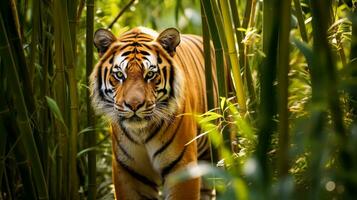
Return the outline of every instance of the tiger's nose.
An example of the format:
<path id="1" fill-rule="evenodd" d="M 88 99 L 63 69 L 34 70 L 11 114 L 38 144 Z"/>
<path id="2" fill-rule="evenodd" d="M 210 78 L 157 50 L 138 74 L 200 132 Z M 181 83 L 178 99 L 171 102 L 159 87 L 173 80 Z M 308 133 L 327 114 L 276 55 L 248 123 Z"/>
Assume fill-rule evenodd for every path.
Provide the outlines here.
<path id="1" fill-rule="evenodd" d="M 124 105 L 130 109 L 131 110 L 135 112 L 136 111 L 144 105 L 144 101 L 137 99 L 131 99 L 133 100 L 125 101 L 124 100 Z"/>

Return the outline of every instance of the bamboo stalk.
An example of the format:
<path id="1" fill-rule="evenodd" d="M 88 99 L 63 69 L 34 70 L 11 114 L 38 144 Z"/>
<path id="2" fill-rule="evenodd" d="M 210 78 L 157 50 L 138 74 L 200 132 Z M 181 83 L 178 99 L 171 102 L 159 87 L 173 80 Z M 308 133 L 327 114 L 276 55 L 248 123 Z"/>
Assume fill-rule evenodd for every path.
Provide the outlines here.
<path id="1" fill-rule="evenodd" d="M 277 99 L 278 103 L 278 117 L 279 121 L 278 126 L 278 132 L 279 136 L 278 145 L 278 175 L 281 179 L 288 175 L 289 165 L 289 158 L 288 154 L 289 146 L 289 122 L 288 99 L 288 94 L 289 80 L 288 76 L 289 70 L 289 57 L 290 53 L 289 49 L 290 45 L 289 41 L 290 31 L 290 20 L 291 0 L 285 0 L 281 2 L 280 9 L 279 23 L 278 54 L 277 76 L 278 84 L 278 95 Z"/>
<path id="2" fill-rule="evenodd" d="M 60 22 L 60 26 L 63 34 L 63 39 L 62 44 L 64 47 L 64 49 L 66 72 L 68 79 L 69 100 L 70 106 L 70 110 L 69 114 L 70 118 L 70 129 L 69 133 L 70 141 L 68 156 L 69 155 L 68 162 L 69 160 L 69 176 L 71 179 L 69 186 L 69 190 L 71 199 L 79 199 L 78 188 L 79 190 L 79 185 L 77 171 L 77 145 L 78 123 L 78 106 L 77 85 L 75 67 L 75 51 L 73 51 L 74 47 L 73 47 L 76 43 L 72 41 L 77 39 L 71 37 L 71 29 L 69 24 L 69 20 L 67 10 L 67 1 L 60 1 L 60 7 L 62 11 L 63 18 Z M 72 14 L 75 19 L 76 15 Z"/>
<path id="3" fill-rule="evenodd" d="M 216 70 L 218 86 L 218 92 L 220 97 L 228 97 L 228 81 L 229 77 L 226 63 L 224 59 L 225 57 L 224 53 L 224 49 L 228 49 L 225 47 L 227 46 L 223 30 L 222 21 L 217 4 L 218 3 L 214 0 L 209 1 L 201 1 L 202 6 L 205 14 L 207 18 L 208 25 L 210 30 L 210 34 L 212 38 L 215 49 L 216 63 Z M 222 130 L 224 131 L 223 136 L 224 144 L 227 150 L 231 151 L 231 143 L 230 138 L 231 134 L 228 128 Z M 214 163 L 218 161 L 218 154 L 215 150 L 212 155 Z M 220 98 L 216 100 L 220 103 Z"/>
<path id="4" fill-rule="evenodd" d="M 258 125 L 258 132 L 257 130 L 258 137 L 257 152 L 256 150 L 259 165 L 262 171 L 261 182 L 261 194 L 264 196 L 268 195 L 271 179 L 271 175 L 269 170 L 268 157 L 268 153 L 271 143 L 272 135 L 274 131 L 275 123 L 273 119 L 276 113 L 276 92 L 274 87 L 274 83 L 276 76 L 277 54 L 277 49 L 278 45 L 277 43 L 279 27 L 277 14 L 279 11 L 279 4 L 278 0 L 265 0 L 263 6 L 263 50 L 266 56 L 263 60 L 259 70 L 259 77 L 261 90 L 260 93 L 260 99 Z"/>
<path id="5" fill-rule="evenodd" d="M 326 96 L 331 110 L 331 114 L 334 124 L 336 133 L 340 136 L 343 142 L 346 138 L 346 134 L 342 118 L 342 111 L 339 105 L 339 95 L 337 90 L 336 64 L 333 58 L 331 49 L 328 42 L 327 35 L 328 26 L 329 20 L 326 24 L 326 21 L 322 19 L 330 19 L 329 13 L 331 1 L 326 2 L 316 1 L 311 1 L 311 6 L 313 15 L 317 18 L 313 22 L 314 28 L 313 33 L 314 39 L 314 49 L 315 57 L 314 61 L 316 70 L 314 76 L 315 79 L 326 79 L 318 83 L 322 85 L 315 85 L 322 88 L 316 88 L 315 93 L 316 95 L 314 99 L 318 100 L 322 100 Z M 326 84 L 329 90 L 317 91 L 319 89 L 326 88 Z M 325 77 L 321 77 L 321 72 L 325 72 Z M 322 21 L 316 21 L 320 19 Z"/>
<path id="6" fill-rule="evenodd" d="M 206 82 L 206 86 L 207 106 L 208 110 L 210 110 L 214 108 L 214 103 L 215 101 L 213 97 L 214 97 L 213 88 L 213 82 L 211 58 L 211 52 L 210 37 L 208 25 L 207 20 L 207 18 L 203 11 L 202 5 L 201 4 L 201 8 L 202 28 L 203 42 L 204 54 L 205 72 Z"/>
<path id="7" fill-rule="evenodd" d="M 221 67 L 220 71 L 217 70 L 217 75 L 222 76 L 222 80 L 226 86 L 225 90 L 226 94 L 225 97 L 227 97 L 229 93 L 235 93 L 233 92 L 232 79 L 230 73 L 231 64 L 229 58 L 227 43 L 227 42 L 224 30 L 224 26 L 220 8 L 219 3 L 219 1 L 213 0 L 208 1 L 210 2 L 206 1 L 208 3 L 213 16 L 212 21 L 213 19 L 214 26 L 216 26 L 212 32 L 214 31 L 218 33 L 220 45 L 223 49 L 222 52 L 224 53 L 223 57 L 224 59 L 224 63 Z M 217 82 L 220 82 L 219 78 Z M 211 21 L 210 19 L 209 22 Z"/>
<path id="8" fill-rule="evenodd" d="M 32 5 L 32 10 L 33 14 L 32 21 L 32 29 L 31 48 L 30 58 L 29 65 L 29 75 L 31 82 L 31 86 L 33 89 L 33 85 L 35 70 L 35 61 L 37 49 L 38 42 L 39 28 L 40 30 L 39 24 L 40 26 L 40 1 L 38 0 L 33 0 Z"/>
<path id="9" fill-rule="evenodd" d="M 217 27 L 215 18 L 213 12 L 213 10 L 209 1 L 203 1 L 201 0 L 201 4 L 203 8 L 205 15 L 207 18 L 208 25 L 210 30 L 210 34 L 215 48 L 216 64 L 216 68 L 218 87 L 219 96 L 224 96 L 225 98 L 228 94 L 227 89 L 226 78 L 224 70 L 225 63 L 224 60 L 223 49 L 221 40 L 219 32 Z"/>
<path id="10" fill-rule="evenodd" d="M 16 4 L 14 0 L 7 0 L 5 4 L 1 6 L 1 11 L 4 15 L 3 16 L 4 24 L 7 29 L 8 33 L 8 38 L 10 43 L 12 47 L 11 50 L 13 55 L 17 58 L 14 62 L 16 67 L 18 67 L 17 71 L 24 72 L 19 74 L 19 76 L 23 86 L 22 90 L 24 95 L 26 106 L 31 116 L 36 112 L 36 106 L 33 93 L 34 94 L 30 78 L 28 75 L 28 69 L 26 60 L 25 55 L 23 50 L 22 41 L 20 34 L 19 28 L 19 24 L 17 16 Z M 31 118 L 34 120 L 36 118 Z"/>
<path id="11" fill-rule="evenodd" d="M 55 75 L 54 79 L 55 99 L 61 112 L 64 117 L 65 124 L 68 124 L 68 116 L 65 108 L 66 102 L 66 88 L 64 64 L 63 45 L 62 43 L 63 39 L 63 34 L 61 30 L 62 11 L 60 4 L 60 0 L 55 0 L 53 6 L 53 15 L 58 17 L 53 18 L 54 33 L 55 55 Z M 56 134 L 56 143 L 58 147 L 56 153 L 56 166 L 57 170 L 56 174 L 57 180 L 56 185 L 56 189 L 54 197 L 58 199 L 69 199 L 69 192 L 67 187 L 64 187 L 64 183 L 69 183 L 68 168 L 69 168 L 67 152 L 68 140 L 68 131 L 66 127 L 57 119 L 55 125 Z"/>
<path id="12" fill-rule="evenodd" d="M 300 33 L 302 38 L 304 42 L 308 42 L 308 38 L 306 29 L 304 17 L 303 12 L 301 6 L 300 0 L 294 0 L 295 12 L 294 12 L 297 18 L 297 19 L 299 26 Z"/>
<path id="13" fill-rule="evenodd" d="M 246 29 L 246 31 L 249 25 L 250 20 L 252 11 L 252 9 L 254 9 L 253 5 L 254 6 L 255 5 L 254 2 L 256 0 L 247 0 L 246 3 L 245 9 L 244 16 L 242 23 L 242 28 Z"/>
<path id="14" fill-rule="evenodd" d="M 201 3 L 201 10 L 202 26 L 203 40 L 204 54 L 205 68 L 206 86 L 207 106 L 207 110 L 211 110 L 211 109 L 215 108 L 215 103 L 219 99 L 214 99 L 214 90 L 213 86 L 214 78 L 213 74 L 212 63 L 213 59 L 212 58 L 213 54 L 212 49 L 208 24 L 208 19 L 204 11 L 203 5 Z M 219 159 L 218 158 L 218 154 L 217 149 L 213 148 L 213 146 L 211 142 L 210 141 L 211 159 L 212 163 L 217 163 Z M 218 93 L 216 90 L 216 95 L 218 95 Z"/>
<path id="15" fill-rule="evenodd" d="M 12 87 L 12 95 L 16 95 L 16 98 L 14 98 L 14 104 L 16 108 L 19 112 L 17 112 L 17 117 L 16 121 L 22 136 L 21 141 L 25 148 L 27 153 L 28 159 L 31 160 L 32 165 L 32 169 L 34 174 L 35 185 L 37 189 L 39 199 L 48 199 L 47 185 L 45 181 L 41 163 L 35 142 L 33 137 L 27 110 L 24 97 L 23 95 L 19 78 L 13 55 L 12 56 L 11 46 L 4 23 L 3 19 L 3 9 L 0 16 L 0 45 L 3 49 L 4 53 L 0 54 L 4 56 L 9 59 L 4 60 L 6 66 L 7 64 L 6 70 L 9 83 Z"/>
<path id="16" fill-rule="evenodd" d="M 86 84 L 89 85 L 89 77 L 91 72 L 93 68 L 93 49 L 94 17 L 94 0 L 87 0 L 86 3 L 87 10 L 86 21 L 87 26 L 86 27 L 86 80 Z M 96 200 L 96 191 L 97 187 L 96 180 L 96 149 L 88 152 L 88 200 Z M 87 115 L 87 127 L 95 128 L 95 115 L 90 102 L 90 91 L 86 90 Z M 92 147 L 96 145 L 96 135 L 95 131 L 88 132 L 88 148 Z"/>
<path id="17" fill-rule="evenodd" d="M 245 45 L 243 44 L 244 32 L 238 30 L 241 28 L 237 5 L 235 0 L 230 0 L 230 7 L 231 9 L 233 22 L 238 45 L 239 61 L 240 66 L 243 70 L 244 68 L 243 75 L 246 84 L 245 85 L 248 90 L 249 97 L 250 101 L 254 103 L 256 101 L 254 85 L 253 84 L 253 80 L 249 64 L 250 63 L 246 62 L 247 58 L 245 49 Z M 249 1 L 245 4 L 247 4 L 246 9 L 251 9 L 251 6 L 247 6 L 253 2 Z M 247 21 L 249 22 L 249 17 L 245 16 L 243 22 L 243 23 Z M 248 14 L 246 11 L 245 15 L 252 13 L 249 10 Z M 246 29 L 248 27 L 242 27 Z M 245 25 L 248 26 L 248 23 Z"/>
<path id="18" fill-rule="evenodd" d="M 256 23 L 255 23 L 257 20 L 259 13 L 260 9 L 261 11 L 261 6 L 262 2 L 257 2 L 257 0 L 252 0 L 251 14 L 250 15 L 249 22 L 247 27 L 256 27 Z"/>
<path id="19" fill-rule="evenodd" d="M 85 0 L 80 0 L 78 7 L 77 16 L 76 18 L 77 22 L 77 24 L 80 20 L 83 9 L 85 5 Z"/>
<path id="20" fill-rule="evenodd" d="M 42 79 L 39 80 L 40 85 L 41 85 L 39 93 L 40 93 L 39 98 L 42 105 L 39 109 L 39 125 L 40 133 L 42 137 L 42 149 L 43 155 L 42 162 L 44 167 L 44 171 L 48 185 L 49 191 L 55 181 L 49 179 L 50 165 L 50 159 L 49 152 L 52 134 L 49 130 L 49 126 L 52 124 L 48 118 L 49 114 L 49 110 L 46 104 L 46 96 L 50 96 L 48 89 L 48 69 L 52 46 L 49 37 L 47 36 L 48 22 L 48 17 L 46 14 L 45 9 L 49 9 L 41 1 L 39 7 L 40 17 L 41 24 L 39 32 L 40 32 L 39 42 L 41 45 L 41 50 L 39 53 L 39 62 L 42 67 L 41 71 L 41 75 Z"/>
<path id="21" fill-rule="evenodd" d="M 228 1 L 229 0 L 223 0 L 219 2 L 221 2 L 222 16 L 223 14 L 224 31 L 226 36 L 228 49 L 228 52 L 231 63 L 231 67 L 235 89 L 238 101 L 240 114 L 243 115 L 247 112 L 246 106 L 246 100 L 243 83 L 240 72 L 239 62 L 238 58 L 237 51 L 235 44 L 236 44 L 234 37 L 233 29 L 232 24 L 233 24 L 231 19 L 229 6 Z"/>
<path id="22" fill-rule="evenodd" d="M 67 10 L 67 1 L 61 1 L 62 12 L 63 16 L 63 20 L 61 20 L 61 27 L 63 31 L 63 41 L 65 60 L 66 72 L 68 79 L 69 100 L 70 108 L 69 112 L 70 120 L 70 126 L 69 137 L 70 135 L 69 156 L 68 160 L 69 162 L 69 167 L 70 191 L 71 199 L 79 199 L 79 195 L 78 192 L 79 186 L 77 170 L 77 145 L 78 137 L 77 139 L 78 129 L 78 103 L 77 84 L 75 66 L 75 51 L 72 50 L 76 47 L 72 47 L 77 43 L 71 41 L 76 40 L 76 37 L 72 38 L 73 34 L 71 31 Z M 75 18 L 76 11 L 74 15 Z"/>
<path id="23" fill-rule="evenodd" d="M 78 0 L 67 0 L 67 6 L 68 20 L 70 32 L 72 45 L 72 52 L 75 53 L 76 53 L 76 37 L 77 21 L 77 12 Z M 75 60 L 75 55 L 74 58 Z"/>

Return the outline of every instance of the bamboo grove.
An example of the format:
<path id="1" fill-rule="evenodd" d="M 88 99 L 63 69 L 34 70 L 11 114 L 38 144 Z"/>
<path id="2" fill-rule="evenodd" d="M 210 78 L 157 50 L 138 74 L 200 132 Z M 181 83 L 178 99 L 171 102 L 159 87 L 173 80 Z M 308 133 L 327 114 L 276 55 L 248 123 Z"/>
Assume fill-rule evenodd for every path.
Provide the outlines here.
<path id="1" fill-rule="evenodd" d="M 0 199 L 113 199 L 111 184 L 111 153 L 108 125 L 105 119 L 96 117 L 89 102 L 88 77 L 97 58 L 93 48 L 93 31 L 101 27 L 108 27 L 119 33 L 135 26 L 147 26 L 158 30 L 175 25 L 186 33 L 202 34 L 204 40 L 207 96 L 210 112 L 195 116 L 204 133 L 210 136 L 214 158 L 211 164 L 203 163 L 196 167 L 181 172 L 172 182 L 203 175 L 208 183 L 214 184 L 219 199 L 354 199 L 357 194 L 357 14 L 357 2 L 353 0 L 203 0 L 125 1 L 63 0 L 3 0 L 0 7 L 0 193 Z M 219 94 L 219 105 L 214 105 L 212 79 L 213 72 L 217 75 Z M 217 70 L 211 70 L 210 44 L 214 44 Z"/>

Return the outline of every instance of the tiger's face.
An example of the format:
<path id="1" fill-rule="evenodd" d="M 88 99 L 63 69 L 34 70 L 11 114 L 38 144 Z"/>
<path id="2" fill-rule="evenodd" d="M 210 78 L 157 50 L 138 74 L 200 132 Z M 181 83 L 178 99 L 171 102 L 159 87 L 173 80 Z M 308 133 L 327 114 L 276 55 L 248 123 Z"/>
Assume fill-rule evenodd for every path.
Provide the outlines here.
<path id="1" fill-rule="evenodd" d="M 92 101 L 95 108 L 112 119 L 127 127 L 145 128 L 152 124 L 160 124 L 171 119 L 177 109 L 181 85 L 180 80 L 180 70 L 175 68 L 175 63 L 173 59 L 176 46 L 180 43 L 179 32 L 175 29 L 168 29 L 163 32 L 156 38 L 151 35 L 142 32 L 138 29 L 130 32 L 118 38 L 108 31 L 100 28 L 95 34 L 95 44 L 101 58 L 91 76 Z"/>

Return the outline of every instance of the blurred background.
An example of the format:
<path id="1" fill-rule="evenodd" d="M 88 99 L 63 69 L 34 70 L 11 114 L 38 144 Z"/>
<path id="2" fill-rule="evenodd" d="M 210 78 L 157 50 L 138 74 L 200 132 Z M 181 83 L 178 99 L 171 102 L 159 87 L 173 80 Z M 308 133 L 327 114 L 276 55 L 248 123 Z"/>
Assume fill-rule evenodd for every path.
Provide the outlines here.
<path id="1" fill-rule="evenodd" d="M 93 32 L 99 28 L 109 28 L 116 36 L 139 25 L 159 31 L 169 27 L 176 27 L 183 33 L 203 35 L 205 48 L 211 40 L 215 47 L 219 98 L 213 100 L 211 63 L 206 59 L 207 96 L 209 104 L 209 112 L 195 116 L 204 134 L 209 135 L 214 156 L 211 163 L 182 171 L 173 181 L 179 181 L 203 175 L 206 181 L 216 187 L 219 199 L 355 199 L 357 195 L 357 39 L 357 2 L 352 0 L 137 0 L 2 0 L 0 12 L 0 199 L 114 199 L 111 175 L 111 146 L 109 124 L 106 119 L 95 115 L 90 105 L 87 78 L 98 59 L 93 43 Z M 210 52 L 205 50 L 205 57 L 210 59 Z M 212 103 L 219 100 L 218 107 Z"/>

